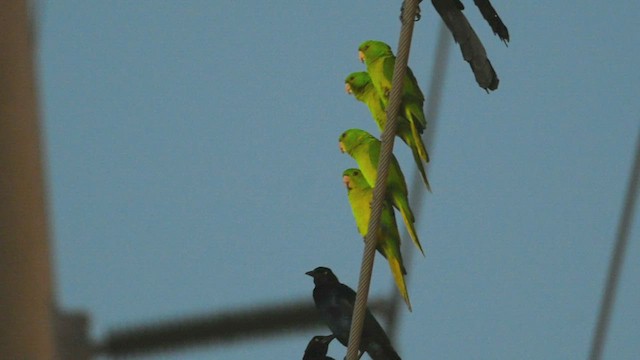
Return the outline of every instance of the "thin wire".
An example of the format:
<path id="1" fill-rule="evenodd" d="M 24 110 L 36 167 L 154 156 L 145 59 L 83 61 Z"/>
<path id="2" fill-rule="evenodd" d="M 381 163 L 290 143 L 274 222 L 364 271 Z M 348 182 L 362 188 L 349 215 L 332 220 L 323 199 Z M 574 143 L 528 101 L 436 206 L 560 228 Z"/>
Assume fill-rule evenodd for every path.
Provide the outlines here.
<path id="1" fill-rule="evenodd" d="M 589 357 L 590 360 L 600 360 L 603 352 L 612 310 L 615 300 L 616 292 L 620 274 L 624 259 L 629 233 L 634 215 L 635 203 L 637 198 L 640 179 L 640 131 L 639 133 L 636 146 L 635 158 L 629 182 L 622 215 L 619 224 L 616 236 L 616 242 L 609 265 L 608 276 L 603 295 L 597 323 L 593 336 L 591 349 Z"/>
<path id="2" fill-rule="evenodd" d="M 438 30 L 435 58 L 431 72 L 431 81 L 428 92 L 426 111 L 426 117 L 428 124 L 427 130 L 425 136 L 425 141 L 428 152 L 433 158 L 434 141 L 434 137 L 442 96 L 442 91 L 447 68 L 451 45 L 451 37 L 444 23 L 442 21 Z M 387 314 L 387 333 L 392 340 L 395 336 L 398 326 L 399 311 L 402 304 L 402 298 L 399 293 L 395 288 L 395 284 L 392 284 L 391 293 L 391 305 Z M 416 169 L 413 173 L 411 188 L 413 212 L 417 220 L 420 216 L 425 192 L 423 182 L 420 174 Z M 404 261 L 406 268 L 411 268 L 414 251 L 405 251 L 406 255 Z M 411 242 L 405 242 L 402 248 L 407 249 L 412 246 Z M 405 239 L 409 237 L 407 229 L 404 229 L 402 237 Z M 410 275 L 410 273 L 406 275 L 406 280 Z"/>
<path id="3" fill-rule="evenodd" d="M 377 236 L 386 188 L 386 183 L 389 165 L 391 161 L 394 140 L 396 132 L 396 119 L 400 106 L 404 77 L 406 72 L 415 16 L 417 9 L 417 0 L 405 0 L 405 9 L 401 29 L 397 55 L 393 74 L 391 91 L 389 104 L 387 108 L 387 122 L 381 136 L 382 143 L 376 183 L 373 192 L 372 210 L 366 239 L 353 315 L 348 344 L 347 355 L 347 360 L 357 360 L 369 289 L 377 241 Z"/>

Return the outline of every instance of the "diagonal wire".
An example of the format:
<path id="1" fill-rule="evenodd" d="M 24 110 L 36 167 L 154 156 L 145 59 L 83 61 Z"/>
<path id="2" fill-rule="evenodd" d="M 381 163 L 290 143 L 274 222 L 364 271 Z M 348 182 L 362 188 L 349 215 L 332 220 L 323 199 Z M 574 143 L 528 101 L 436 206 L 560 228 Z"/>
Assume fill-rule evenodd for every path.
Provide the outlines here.
<path id="1" fill-rule="evenodd" d="M 594 331 L 589 358 L 591 360 L 601 360 L 603 352 L 612 310 L 615 300 L 617 286 L 623 262 L 629 235 L 629 231 L 631 227 L 638 193 L 638 189 L 640 182 L 640 133 L 639 131 L 636 147 L 635 158 L 629 182 L 624 204 L 623 210 L 617 230 L 615 246 L 610 261 L 607 280 L 603 294 L 596 327 Z"/>
<path id="2" fill-rule="evenodd" d="M 358 352 L 364 319 L 377 241 L 377 236 L 386 188 L 386 183 L 389 165 L 392 157 L 393 144 L 396 131 L 396 120 L 400 105 L 403 88 L 403 82 L 406 71 L 415 16 L 417 11 L 417 0 L 405 0 L 406 6 L 402 23 L 397 55 L 393 74 L 391 92 L 387 109 L 387 122 L 381 136 L 382 143 L 376 183 L 374 187 L 371 214 L 362 261 L 358 286 L 348 343 L 347 360 L 358 360 Z"/>
<path id="3" fill-rule="evenodd" d="M 434 141 L 434 136 L 438 118 L 442 96 L 442 91 L 447 68 L 451 44 L 451 38 L 448 34 L 447 28 L 441 23 L 438 30 L 435 59 L 431 72 L 431 82 L 428 91 L 426 111 L 426 118 L 428 122 L 428 126 L 425 143 L 429 154 L 433 155 Z M 395 289 L 394 283 L 391 289 L 392 302 L 387 315 L 387 333 L 392 340 L 398 328 L 398 317 L 402 302 L 402 298 Z M 412 208 L 416 219 L 420 217 L 424 196 L 425 195 L 423 182 L 417 169 L 413 174 L 410 193 L 413 194 Z M 405 251 L 406 255 L 404 261 L 407 268 L 411 268 L 414 251 Z M 405 227 L 402 238 L 408 238 L 408 233 Z M 408 241 L 402 246 L 406 249 L 412 246 Z M 410 274 L 405 275 L 408 278 Z"/>

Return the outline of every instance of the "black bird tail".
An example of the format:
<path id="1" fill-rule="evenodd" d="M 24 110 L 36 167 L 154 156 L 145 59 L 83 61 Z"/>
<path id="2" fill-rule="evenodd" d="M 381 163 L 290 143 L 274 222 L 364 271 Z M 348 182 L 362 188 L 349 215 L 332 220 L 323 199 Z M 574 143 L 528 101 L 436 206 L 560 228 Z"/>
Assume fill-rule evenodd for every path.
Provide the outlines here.
<path id="1" fill-rule="evenodd" d="M 499 80 L 496 73 L 487 57 L 486 51 L 482 43 L 466 18 L 462 12 L 463 6 L 460 1 L 442 0 L 432 0 L 432 3 L 453 35 L 455 41 L 459 44 L 464 60 L 469 63 L 479 86 L 485 89 L 492 90 L 496 90 L 498 86 Z"/>
<path id="2" fill-rule="evenodd" d="M 392 344 L 382 344 L 374 343 L 376 344 L 371 344 L 367 347 L 366 351 L 373 360 L 401 360 L 400 356 L 399 356 L 391 345 Z"/>
<path id="3" fill-rule="evenodd" d="M 491 4 L 489 0 L 474 0 L 475 5 L 478 7 L 481 13 L 484 18 L 489 24 L 493 31 L 507 46 L 510 39 L 508 30 L 506 26 L 502 21 L 496 11 Z"/>

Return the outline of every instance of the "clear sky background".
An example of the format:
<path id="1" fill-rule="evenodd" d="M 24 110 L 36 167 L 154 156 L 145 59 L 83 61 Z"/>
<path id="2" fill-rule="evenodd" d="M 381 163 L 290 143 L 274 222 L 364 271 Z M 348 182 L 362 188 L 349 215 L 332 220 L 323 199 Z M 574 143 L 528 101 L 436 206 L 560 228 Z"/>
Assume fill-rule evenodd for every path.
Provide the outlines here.
<path id="1" fill-rule="evenodd" d="M 89 311 L 93 336 L 100 339 L 111 329 L 164 319 L 311 298 L 312 280 L 303 273 L 319 265 L 330 266 L 344 283 L 356 287 L 363 245 L 351 213 L 340 174 L 355 163 L 337 150 L 339 133 L 354 126 L 379 134 L 365 106 L 343 92 L 345 76 L 365 68 L 357 59 L 357 45 L 368 39 L 384 40 L 397 49 L 400 1 L 109 1 L 38 1 L 36 7 L 41 93 L 58 300 L 64 308 Z M 584 359 L 587 354 L 640 125 L 640 1 L 492 1 L 512 35 L 508 49 L 495 37 L 472 2 L 467 0 L 465 13 L 481 38 L 501 81 L 499 89 L 489 95 L 478 87 L 457 46 L 452 47 L 429 170 L 433 193 L 427 195 L 417 224 L 427 258 L 415 257 L 410 269 L 409 291 L 415 311 L 403 309 L 399 335 L 394 344 L 404 359 Z M 640 355 L 640 222 L 636 215 L 606 350 L 606 359 L 638 359 Z M 166 359 L 298 359 L 311 336 L 330 332 L 322 330 L 151 357 Z M 422 3 L 422 20 L 416 24 L 409 63 L 424 91 L 428 90 L 440 19 L 428 0 Z M 393 290 L 388 266 L 377 256 L 371 294 L 384 295 Z M 408 149 L 398 141 L 395 151 L 409 179 L 415 170 Z M 346 349 L 334 341 L 329 354 L 342 359 Z"/>

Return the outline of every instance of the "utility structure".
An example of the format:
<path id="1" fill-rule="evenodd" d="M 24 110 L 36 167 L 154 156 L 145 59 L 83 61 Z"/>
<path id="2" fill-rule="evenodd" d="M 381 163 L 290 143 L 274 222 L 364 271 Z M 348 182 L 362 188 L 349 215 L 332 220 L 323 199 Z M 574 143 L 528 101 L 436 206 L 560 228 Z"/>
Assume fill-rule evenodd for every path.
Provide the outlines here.
<path id="1" fill-rule="evenodd" d="M 51 271 L 51 254 L 48 239 L 49 235 L 44 181 L 39 114 L 34 66 L 32 25 L 28 2 L 24 0 L 2 0 L 0 4 L 0 324 L 0 356 L 7 359 L 55 359 L 54 320 L 54 292 Z"/>

